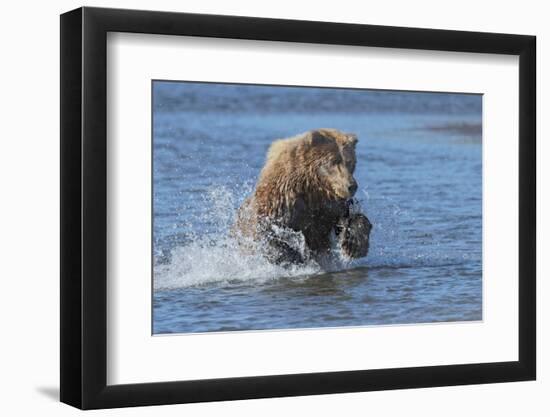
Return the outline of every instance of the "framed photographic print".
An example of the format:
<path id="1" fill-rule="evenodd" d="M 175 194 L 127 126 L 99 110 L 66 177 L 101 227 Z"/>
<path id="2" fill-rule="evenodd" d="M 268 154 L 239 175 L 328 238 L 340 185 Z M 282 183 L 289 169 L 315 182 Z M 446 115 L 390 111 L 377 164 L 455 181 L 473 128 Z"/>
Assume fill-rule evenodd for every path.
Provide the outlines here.
<path id="1" fill-rule="evenodd" d="M 535 142 L 535 37 L 529 36 L 241 17 L 91 8 L 81 8 L 61 15 L 61 401 L 85 409 L 531 380 L 536 376 L 535 251 L 536 247 Z"/>

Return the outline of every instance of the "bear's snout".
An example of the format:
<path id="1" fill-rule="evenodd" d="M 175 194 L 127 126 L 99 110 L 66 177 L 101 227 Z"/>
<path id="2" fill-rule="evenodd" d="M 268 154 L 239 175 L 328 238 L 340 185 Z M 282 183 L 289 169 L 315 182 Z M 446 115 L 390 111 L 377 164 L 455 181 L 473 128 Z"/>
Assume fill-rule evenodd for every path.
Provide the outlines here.
<path id="1" fill-rule="evenodd" d="M 352 181 L 348 188 L 348 193 L 349 191 L 350 196 L 354 196 L 358 188 L 358 185 L 355 179 L 352 179 Z"/>

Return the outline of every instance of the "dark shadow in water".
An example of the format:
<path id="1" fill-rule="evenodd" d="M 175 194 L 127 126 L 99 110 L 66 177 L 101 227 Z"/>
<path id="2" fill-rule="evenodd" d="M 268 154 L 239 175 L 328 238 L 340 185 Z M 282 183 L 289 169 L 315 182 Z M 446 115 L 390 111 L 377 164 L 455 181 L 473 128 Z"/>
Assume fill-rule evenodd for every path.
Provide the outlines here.
<path id="1" fill-rule="evenodd" d="M 59 401 L 60 397 L 60 392 L 59 387 L 55 386 L 51 386 L 47 387 L 36 387 L 36 391 L 46 397 L 57 402 Z"/>
<path id="2" fill-rule="evenodd" d="M 482 132 L 482 127 L 481 123 L 467 123 L 463 122 L 461 123 L 449 123 L 442 125 L 436 125 L 426 126 L 425 129 L 430 131 L 437 132 L 447 132 L 460 134 L 467 135 L 472 135 L 481 136 Z"/>

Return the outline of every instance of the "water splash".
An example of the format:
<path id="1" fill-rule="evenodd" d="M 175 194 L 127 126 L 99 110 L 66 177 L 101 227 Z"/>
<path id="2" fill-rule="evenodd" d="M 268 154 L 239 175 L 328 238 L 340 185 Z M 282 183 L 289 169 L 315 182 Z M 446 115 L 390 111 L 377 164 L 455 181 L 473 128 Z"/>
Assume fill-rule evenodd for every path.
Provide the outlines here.
<path id="1" fill-rule="evenodd" d="M 198 213 L 193 214 L 185 224 L 185 243 L 170 249 L 167 259 L 155 258 L 154 285 L 155 290 L 170 289 L 214 283 L 225 283 L 249 281 L 262 282 L 283 278 L 309 276 L 359 267 L 380 268 L 402 268 L 424 266 L 439 266 L 456 264 L 464 261 L 464 254 L 459 258 L 437 250 L 437 244 L 428 236 L 424 246 L 421 239 L 415 238 L 416 244 L 411 245 L 410 235 L 402 229 L 404 224 L 415 223 L 409 213 L 385 197 L 371 198 L 366 188 L 358 194 L 364 211 L 370 219 L 374 226 L 371 236 L 371 245 L 368 257 L 357 260 L 350 260 L 344 257 L 335 245 L 332 252 L 333 256 L 320 264 L 312 260 L 302 265 L 275 265 L 259 254 L 245 252 L 229 231 L 234 222 L 238 207 L 244 199 L 252 190 L 252 184 L 244 184 L 239 190 L 221 186 L 209 188 L 203 197 L 202 208 Z M 296 247 L 300 247 L 300 236 L 295 236 Z M 162 253 L 156 249 L 155 253 Z"/>
<path id="2" fill-rule="evenodd" d="M 210 187 L 204 196 L 203 209 L 185 224 L 187 241 L 184 245 L 173 248 L 167 261 L 156 260 L 154 270 L 154 289 L 170 289 L 219 282 L 247 281 L 251 280 L 262 282 L 283 277 L 295 277 L 320 273 L 325 270 L 314 261 L 301 265 L 274 265 L 260 255 L 243 251 L 238 242 L 229 232 L 234 222 L 238 206 L 251 189 L 251 185 L 245 185 L 238 191 L 233 191 L 226 187 Z M 196 230 L 197 226 L 203 229 L 204 234 Z"/>

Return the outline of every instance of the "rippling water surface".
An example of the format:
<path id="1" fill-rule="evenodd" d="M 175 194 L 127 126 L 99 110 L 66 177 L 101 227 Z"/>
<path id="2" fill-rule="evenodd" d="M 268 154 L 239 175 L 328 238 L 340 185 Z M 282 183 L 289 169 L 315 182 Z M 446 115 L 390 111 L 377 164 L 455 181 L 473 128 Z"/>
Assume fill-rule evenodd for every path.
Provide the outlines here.
<path id="1" fill-rule="evenodd" d="M 218 331 L 326 327 L 482 320 L 482 182 L 481 95 L 474 95 L 276 87 L 154 81 L 153 89 L 154 263 L 153 282 L 153 330 L 155 334 Z M 271 141 L 319 127 L 330 127 L 358 134 L 356 178 L 360 188 L 356 195 L 374 226 L 369 257 L 349 263 L 342 261 L 324 270 L 314 264 L 287 269 L 270 264 L 259 257 L 243 255 L 227 235 L 237 209 L 253 188 Z"/>

